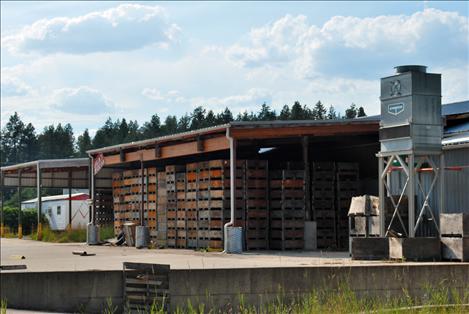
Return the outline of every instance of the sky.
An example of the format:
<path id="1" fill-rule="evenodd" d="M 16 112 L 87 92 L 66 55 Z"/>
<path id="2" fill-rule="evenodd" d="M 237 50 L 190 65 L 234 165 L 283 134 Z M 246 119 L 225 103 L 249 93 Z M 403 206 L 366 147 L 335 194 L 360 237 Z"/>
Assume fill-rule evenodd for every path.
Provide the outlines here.
<path id="1" fill-rule="evenodd" d="M 442 74 L 442 103 L 469 100 L 469 2 L 456 2 L 219 2 L 15 2 L 1 1 L 1 124 L 5 124 L 11 114 L 17 111 L 25 122 L 31 122 L 39 132 L 48 124 L 71 123 L 77 135 L 87 128 L 92 134 L 110 117 L 136 120 L 141 124 L 157 113 L 163 120 L 168 115 L 182 116 L 200 105 L 218 112 L 227 107 L 235 113 L 259 109 L 264 102 L 279 112 L 284 104 L 292 105 L 297 100 L 304 104 L 313 105 L 319 100 L 327 106 L 333 105 L 340 113 L 353 103 L 364 107 L 368 115 L 379 114 L 379 79 L 393 74 L 395 65 L 420 64 L 428 66 L 428 72 Z"/>

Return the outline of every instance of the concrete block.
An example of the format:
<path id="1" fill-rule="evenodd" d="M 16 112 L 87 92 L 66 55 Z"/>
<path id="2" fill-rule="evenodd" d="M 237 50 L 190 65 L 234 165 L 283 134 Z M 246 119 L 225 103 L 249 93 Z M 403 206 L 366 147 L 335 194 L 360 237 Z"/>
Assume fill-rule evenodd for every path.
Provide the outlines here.
<path id="1" fill-rule="evenodd" d="M 464 262 L 469 261 L 469 237 L 442 237 L 441 240 L 442 258 L 446 260 L 459 260 Z"/>
<path id="2" fill-rule="evenodd" d="M 351 217 L 354 221 L 354 223 L 350 232 L 351 235 L 366 235 L 366 220 L 368 220 L 368 235 L 379 235 L 380 231 L 379 218 L 378 216 L 371 216 L 367 217 L 363 216 L 354 216 L 356 217 Z"/>
<path id="3" fill-rule="evenodd" d="M 305 221 L 304 232 L 304 250 L 311 251 L 317 250 L 317 222 L 313 221 Z"/>
<path id="4" fill-rule="evenodd" d="M 469 237 L 469 213 L 455 213 L 453 214 L 440 214 L 440 231 L 442 236 L 450 236 Z"/>
<path id="5" fill-rule="evenodd" d="M 357 260 L 381 260 L 389 258 L 389 243 L 388 238 L 369 237 L 367 238 L 354 237 L 352 240 L 352 259 Z"/>
<path id="6" fill-rule="evenodd" d="M 441 260 L 441 244 L 439 238 L 427 237 L 405 238 L 394 238 L 390 237 L 389 240 L 389 257 L 392 259 L 403 259 L 407 261 L 437 261 Z"/>

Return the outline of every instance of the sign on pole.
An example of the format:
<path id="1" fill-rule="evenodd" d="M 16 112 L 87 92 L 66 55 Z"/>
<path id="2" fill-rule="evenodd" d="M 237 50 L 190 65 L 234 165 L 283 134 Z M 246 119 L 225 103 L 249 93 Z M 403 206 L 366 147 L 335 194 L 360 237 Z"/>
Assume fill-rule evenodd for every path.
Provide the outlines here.
<path id="1" fill-rule="evenodd" d="M 103 167 L 104 165 L 104 155 L 101 153 L 94 157 L 93 168 L 93 172 L 95 176 Z"/>

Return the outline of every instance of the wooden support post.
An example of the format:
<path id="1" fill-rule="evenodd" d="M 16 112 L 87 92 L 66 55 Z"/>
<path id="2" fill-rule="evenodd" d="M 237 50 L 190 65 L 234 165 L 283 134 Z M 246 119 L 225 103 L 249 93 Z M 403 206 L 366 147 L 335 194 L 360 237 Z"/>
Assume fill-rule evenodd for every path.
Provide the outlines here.
<path id="1" fill-rule="evenodd" d="M 68 175 L 68 190 L 69 194 L 68 211 L 68 230 L 71 230 L 72 228 L 72 172 L 73 171 L 69 170 Z"/>
<path id="2" fill-rule="evenodd" d="M 309 137 L 305 135 L 302 139 L 303 161 L 304 165 L 305 177 L 305 220 L 308 221 L 315 220 L 315 213 L 312 212 L 311 201 L 311 185 L 310 174 L 309 151 Z"/>
<path id="3" fill-rule="evenodd" d="M 36 185 L 37 191 L 37 215 L 38 213 L 37 222 L 37 240 L 40 241 L 42 240 L 42 193 L 41 187 L 42 183 L 41 174 L 40 164 L 38 161 L 37 166 L 37 175 L 36 173 L 37 179 Z"/>
<path id="4" fill-rule="evenodd" d="M 92 197 L 92 191 L 93 165 L 93 157 L 90 157 L 89 160 L 89 166 L 87 171 L 88 173 L 88 194 L 91 199 Z M 90 224 L 92 221 L 92 208 L 88 202 L 89 222 Z"/>
<path id="5" fill-rule="evenodd" d="M 21 239 L 23 238 L 22 225 L 22 213 L 21 204 L 22 200 L 21 196 L 22 188 L 21 184 L 22 178 L 22 169 L 19 169 L 18 172 L 18 210 L 19 208 L 18 217 L 18 238 Z"/>
<path id="6" fill-rule="evenodd" d="M 0 173 L 1 178 L 1 184 L 0 189 L 1 197 L 0 201 L 1 203 L 0 222 L 0 237 L 3 237 L 4 233 L 4 190 L 4 177 L 3 173 Z"/>

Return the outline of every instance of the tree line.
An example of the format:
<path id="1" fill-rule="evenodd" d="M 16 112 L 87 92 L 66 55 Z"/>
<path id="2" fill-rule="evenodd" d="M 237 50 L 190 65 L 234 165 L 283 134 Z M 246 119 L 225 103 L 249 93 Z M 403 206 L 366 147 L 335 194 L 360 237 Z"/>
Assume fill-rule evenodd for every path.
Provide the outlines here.
<path id="1" fill-rule="evenodd" d="M 141 126 L 136 121 L 128 120 L 124 118 L 115 120 L 108 118 L 102 127 L 97 130 L 93 138 L 87 129 L 75 139 L 72 126 L 68 123 L 46 126 L 38 135 L 32 123 L 25 124 L 16 112 L 10 116 L 9 120 L 2 129 L 0 144 L 2 165 L 7 165 L 41 159 L 68 158 L 73 157 L 85 157 L 87 150 L 134 141 L 146 139 L 228 123 L 234 121 L 263 121 L 286 120 L 303 120 L 348 119 L 366 116 L 364 109 L 353 104 L 345 110 L 344 116 L 337 112 L 333 106 L 327 108 L 319 101 L 311 108 L 306 105 L 302 105 L 297 101 L 291 107 L 285 104 L 279 113 L 264 103 L 258 112 L 241 112 L 235 118 L 228 108 L 219 113 L 215 113 L 211 110 L 207 110 L 200 106 L 194 109 L 192 113 L 188 113 L 178 118 L 174 115 L 168 115 L 162 123 L 158 114 L 152 115 L 150 119 Z"/>

